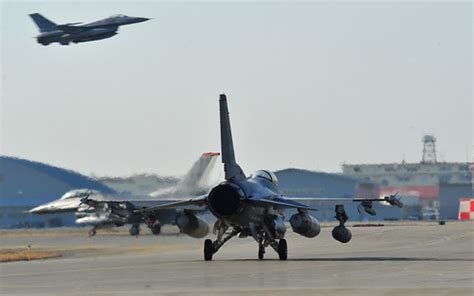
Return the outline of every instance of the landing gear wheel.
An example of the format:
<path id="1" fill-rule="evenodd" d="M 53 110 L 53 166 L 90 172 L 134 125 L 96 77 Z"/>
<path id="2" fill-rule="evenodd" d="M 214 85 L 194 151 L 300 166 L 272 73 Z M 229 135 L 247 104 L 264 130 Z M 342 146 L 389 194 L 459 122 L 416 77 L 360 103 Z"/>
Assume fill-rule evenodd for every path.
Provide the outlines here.
<path id="1" fill-rule="evenodd" d="M 160 224 L 156 224 L 152 226 L 151 230 L 154 235 L 157 235 L 161 233 L 161 226 Z"/>
<path id="2" fill-rule="evenodd" d="M 132 226 L 129 231 L 130 235 L 133 236 L 138 236 L 140 232 L 140 230 L 138 226 Z"/>
<path id="3" fill-rule="evenodd" d="M 260 260 L 264 259 L 265 249 L 265 247 L 263 246 L 259 246 L 258 255 L 258 259 Z"/>
<path id="4" fill-rule="evenodd" d="M 287 243 L 285 239 L 280 239 L 279 242 L 278 247 L 278 251 L 279 259 L 282 260 L 287 260 Z"/>
<path id="5" fill-rule="evenodd" d="M 213 255 L 214 251 L 214 247 L 211 239 L 206 239 L 204 245 L 204 257 L 205 261 L 209 261 L 212 260 Z"/>
<path id="6" fill-rule="evenodd" d="M 91 237 L 96 235 L 96 229 L 94 228 L 90 230 L 89 230 L 88 234 L 90 238 Z"/>

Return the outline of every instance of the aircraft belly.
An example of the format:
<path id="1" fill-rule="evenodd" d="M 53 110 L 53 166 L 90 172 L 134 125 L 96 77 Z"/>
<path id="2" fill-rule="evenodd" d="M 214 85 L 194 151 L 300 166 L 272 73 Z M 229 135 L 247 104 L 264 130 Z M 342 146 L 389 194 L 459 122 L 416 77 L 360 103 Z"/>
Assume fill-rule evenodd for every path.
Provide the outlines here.
<path id="1" fill-rule="evenodd" d="M 90 41 L 99 40 L 109 38 L 117 34 L 117 29 L 116 27 L 113 27 L 109 28 L 104 28 L 92 29 L 76 34 L 72 34 L 71 37 L 72 41 L 76 43 Z"/>
<path id="2" fill-rule="evenodd" d="M 143 222 L 141 215 L 137 214 L 132 214 L 126 219 L 126 223 L 129 224 L 139 224 Z"/>
<path id="3" fill-rule="evenodd" d="M 240 213 L 230 218 L 229 219 L 229 224 L 241 226 L 247 226 L 251 223 L 255 224 L 259 224 L 264 221 L 263 220 L 265 216 L 265 208 L 258 207 L 254 207 L 249 205 L 245 205 L 242 209 Z"/>

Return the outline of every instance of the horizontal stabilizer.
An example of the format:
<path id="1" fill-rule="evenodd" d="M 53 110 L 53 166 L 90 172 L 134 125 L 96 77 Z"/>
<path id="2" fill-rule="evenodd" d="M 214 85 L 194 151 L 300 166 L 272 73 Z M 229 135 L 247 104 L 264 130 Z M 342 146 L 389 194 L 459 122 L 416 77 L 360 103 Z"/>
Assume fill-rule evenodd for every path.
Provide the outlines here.
<path id="1" fill-rule="evenodd" d="M 262 198 L 264 199 L 250 199 L 244 200 L 247 202 L 255 206 L 266 207 L 271 207 L 279 209 L 289 208 L 293 208 L 303 210 L 319 211 L 317 209 L 303 204 L 295 201 L 284 199 L 286 198 L 280 198 L 268 199 Z"/>

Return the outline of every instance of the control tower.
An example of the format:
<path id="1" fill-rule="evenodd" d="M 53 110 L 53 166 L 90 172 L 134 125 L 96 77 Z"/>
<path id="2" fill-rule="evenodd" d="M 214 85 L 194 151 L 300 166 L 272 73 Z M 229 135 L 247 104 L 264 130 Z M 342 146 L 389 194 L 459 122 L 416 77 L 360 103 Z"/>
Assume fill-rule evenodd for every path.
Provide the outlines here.
<path id="1" fill-rule="evenodd" d="M 433 164 L 437 162 L 436 153 L 436 138 L 432 135 L 425 135 L 422 140 L 423 142 L 423 151 L 421 164 Z"/>

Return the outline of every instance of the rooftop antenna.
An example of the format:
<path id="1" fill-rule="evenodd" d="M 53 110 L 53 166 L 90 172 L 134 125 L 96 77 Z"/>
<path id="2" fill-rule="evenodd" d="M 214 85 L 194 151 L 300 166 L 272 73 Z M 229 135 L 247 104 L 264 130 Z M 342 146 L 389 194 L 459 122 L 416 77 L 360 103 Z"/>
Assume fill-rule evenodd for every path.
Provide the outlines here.
<path id="1" fill-rule="evenodd" d="M 423 142 L 423 152 L 421 164 L 433 164 L 437 162 L 436 151 L 436 147 L 435 142 L 436 144 L 436 138 L 432 135 L 424 135 L 422 140 Z"/>

